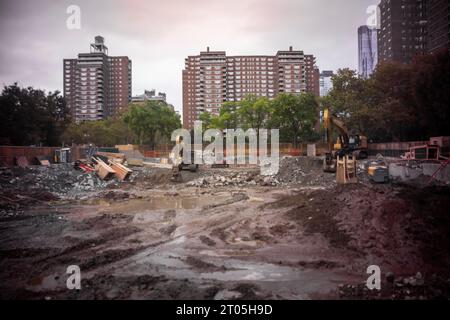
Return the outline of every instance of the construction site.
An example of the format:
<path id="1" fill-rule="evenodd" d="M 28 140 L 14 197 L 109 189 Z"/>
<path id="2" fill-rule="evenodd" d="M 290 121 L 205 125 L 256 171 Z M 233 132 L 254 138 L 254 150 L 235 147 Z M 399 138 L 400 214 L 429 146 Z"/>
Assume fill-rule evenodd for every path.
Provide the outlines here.
<path id="1" fill-rule="evenodd" d="M 280 149 L 280 169 L 272 176 L 263 176 L 258 165 L 184 166 L 169 159 L 168 152 L 147 152 L 131 145 L 105 149 L 90 146 L 66 148 L 0 147 L 1 166 L 0 173 L 0 299 L 213 299 L 217 300 L 258 299 L 450 299 L 449 249 L 450 245 L 450 195 L 449 138 L 441 137 L 419 142 L 368 145 L 363 137 L 346 136 L 344 131 L 330 153 L 319 145 L 302 145 L 299 149 Z M 373 264 L 381 268 L 381 290 L 371 290 L 366 286 L 367 268 Z M 67 270 L 70 265 L 80 266 L 82 290 L 67 290 Z"/>

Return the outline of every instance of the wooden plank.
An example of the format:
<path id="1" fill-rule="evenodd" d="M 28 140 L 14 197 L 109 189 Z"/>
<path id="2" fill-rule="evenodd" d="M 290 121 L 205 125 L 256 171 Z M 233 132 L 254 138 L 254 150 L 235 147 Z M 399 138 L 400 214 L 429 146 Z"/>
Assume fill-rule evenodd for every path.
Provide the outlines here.
<path id="1" fill-rule="evenodd" d="M 96 163 L 96 168 L 98 176 L 103 180 L 106 180 L 110 178 L 117 173 L 108 165 L 99 158 L 95 158 L 95 157 L 93 158 Z"/>
<path id="2" fill-rule="evenodd" d="M 122 181 L 126 180 L 132 173 L 132 172 L 133 171 L 119 163 L 113 162 L 115 161 L 110 161 L 109 164 L 110 164 L 112 169 L 115 170 L 115 173 L 118 178 Z"/>
<path id="3" fill-rule="evenodd" d="M 126 159 L 114 158 L 110 158 L 109 161 L 111 161 L 115 163 L 124 164 L 125 160 Z"/>
<path id="4" fill-rule="evenodd" d="M 43 156 L 38 156 L 35 158 L 40 165 L 46 166 L 50 166 L 50 162 L 48 158 L 49 157 Z"/>
<path id="5" fill-rule="evenodd" d="M 49 160 L 39 160 L 40 164 L 43 166 L 50 166 L 50 164 Z"/>

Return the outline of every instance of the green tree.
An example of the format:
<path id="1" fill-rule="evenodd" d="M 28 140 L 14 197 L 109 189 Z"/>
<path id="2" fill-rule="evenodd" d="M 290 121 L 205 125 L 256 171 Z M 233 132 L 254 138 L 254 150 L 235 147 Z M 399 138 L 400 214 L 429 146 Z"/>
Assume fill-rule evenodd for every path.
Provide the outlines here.
<path id="1" fill-rule="evenodd" d="M 333 75 L 332 80 L 333 84 L 333 88 L 325 99 L 323 99 L 324 107 L 329 108 L 333 114 L 334 113 L 345 119 L 348 126 L 364 133 L 368 112 L 366 101 L 367 95 L 367 83 L 365 80 L 358 77 L 356 71 L 347 68 L 338 70 L 337 74 Z"/>
<path id="2" fill-rule="evenodd" d="M 450 118 L 450 53 L 447 49 L 437 53 L 417 56 L 410 65 L 391 62 L 380 63 L 371 78 L 366 80 L 357 77 L 356 72 L 348 69 L 339 70 L 333 78 L 333 89 L 323 103 L 344 120 L 349 128 L 357 130 L 367 135 L 370 140 L 378 142 L 422 140 L 428 140 L 430 136 L 450 135 L 450 126 L 448 125 Z"/>
<path id="3" fill-rule="evenodd" d="M 221 107 L 217 125 L 222 129 L 237 129 L 239 125 L 239 112 L 238 114 L 239 107 L 239 103 L 235 102 L 225 102 Z"/>
<path id="4" fill-rule="evenodd" d="M 268 98 L 264 97 L 259 98 L 255 95 L 247 95 L 239 104 L 238 114 L 242 125 L 245 130 L 251 128 L 256 130 L 258 135 L 261 128 L 267 128 L 272 110 L 270 102 Z"/>
<path id="5" fill-rule="evenodd" d="M 237 129 L 239 122 L 239 116 L 238 111 L 240 107 L 240 102 L 224 102 L 220 109 L 219 115 L 212 115 L 211 113 L 207 112 L 200 114 L 199 118 L 203 123 L 203 127 L 206 131 L 206 129 L 211 129 L 211 128 L 224 130 L 225 129 Z"/>
<path id="6" fill-rule="evenodd" d="M 411 65 L 411 78 L 410 76 L 411 86 L 408 94 L 414 98 L 415 106 L 414 113 L 417 119 L 413 131 L 415 137 L 422 139 L 426 139 L 431 136 L 450 136 L 450 53 L 448 49 L 444 49 L 440 51 L 429 55 L 417 56 Z"/>
<path id="7" fill-rule="evenodd" d="M 144 104 L 131 104 L 128 110 L 123 117 L 124 121 L 137 136 L 140 144 L 149 143 L 153 148 L 157 141 L 162 139 L 166 141 L 169 139 L 172 131 L 181 127 L 181 122 L 179 116 L 166 103 L 159 101 L 148 101 Z"/>
<path id="8" fill-rule="evenodd" d="M 372 78 L 366 81 L 366 86 L 365 95 L 370 98 L 365 104 L 361 103 L 364 107 L 359 111 L 359 115 L 364 114 L 366 134 L 371 140 L 379 142 L 386 141 L 397 141 L 413 139 L 411 128 L 414 126 L 417 119 L 414 110 L 415 101 L 410 93 L 411 83 L 411 70 L 410 66 L 397 63 L 382 63 L 378 67 Z"/>
<path id="9" fill-rule="evenodd" d="M 299 141 L 302 140 L 313 139 L 314 135 L 314 127 L 318 120 L 319 106 L 317 101 L 314 95 L 305 93 L 300 95 L 290 94 L 281 94 L 277 96 L 273 102 L 273 112 L 272 123 L 280 129 L 281 140 L 285 140 L 290 139 L 295 147 L 297 146 Z"/>
<path id="10" fill-rule="evenodd" d="M 202 127 L 203 131 L 205 131 L 210 128 L 211 128 L 212 120 L 213 116 L 208 112 L 204 112 L 200 114 L 199 119 L 201 122 L 202 120 Z"/>
<path id="11" fill-rule="evenodd" d="M 78 123 L 73 122 L 70 125 L 62 136 L 63 141 L 69 144 L 93 144 L 99 146 L 114 146 L 120 144 L 125 144 L 137 142 L 136 136 L 120 117 L 99 121 L 89 121 Z"/>
<path id="12" fill-rule="evenodd" d="M 40 145 L 55 146 L 60 143 L 60 136 L 70 122 L 70 114 L 65 101 L 58 91 L 46 94 L 44 91 L 35 89 L 31 87 L 25 88 L 20 88 L 16 82 L 13 85 L 5 86 L 0 97 L 0 144 L 25 145 Z"/>

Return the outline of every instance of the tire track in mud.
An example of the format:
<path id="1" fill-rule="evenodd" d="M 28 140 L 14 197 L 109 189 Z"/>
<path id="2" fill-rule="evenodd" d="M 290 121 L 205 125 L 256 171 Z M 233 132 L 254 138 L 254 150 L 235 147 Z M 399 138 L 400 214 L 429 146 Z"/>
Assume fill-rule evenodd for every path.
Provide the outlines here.
<path id="1" fill-rule="evenodd" d="M 213 211 L 209 217 L 215 218 L 216 220 L 205 222 L 205 219 L 195 222 L 203 222 L 204 225 L 198 229 L 190 232 L 186 232 L 170 238 L 147 246 L 147 248 L 143 248 L 140 253 L 145 254 L 142 258 L 151 256 L 165 250 L 165 246 L 173 242 L 176 242 L 185 237 L 194 238 L 198 235 L 201 235 L 205 233 L 211 234 L 211 232 L 222 229 L 226 229 L 234 225 L 238 225 L 242 222 L 252 218 L 255 214 L 254 210 L 260 210 L 262 206 L 256 206 L 247 212 L 240 210 L 240 207 L 233 207 L 233 205 L 249 200 L 250 198 L 246 193 L 244 194 L 240 193 L 234 202 L 227 200 L 220 204 L 213 206 L 206 206 L 201 209 L 202 213 L 209 210 Z M 136 262 L 139 258 L 130 260 L 126 259 L 113 266 L 109 270 L 126 268 L 127 266 Z M 265 213 L 259 212 L 258 216 L 262 218 L 272 216 L 274 212 L 269 212 Z M 223 209 L 224 206 L 232 206 L 225 211 Z M 220 239 L 226 244 L 231 244 L 224 240 Z M 147 251 L 145 250 L 149 248 L 153 248 L 153 250 Z M 230 214 L 232 208 L 234 209 L 234 213 Z M 214 210 L 221 207 L 221 211 Z M 215 227 L 214 230 L 210 228 Z M 202 241 L 199 236 L 200 241 Z"/>

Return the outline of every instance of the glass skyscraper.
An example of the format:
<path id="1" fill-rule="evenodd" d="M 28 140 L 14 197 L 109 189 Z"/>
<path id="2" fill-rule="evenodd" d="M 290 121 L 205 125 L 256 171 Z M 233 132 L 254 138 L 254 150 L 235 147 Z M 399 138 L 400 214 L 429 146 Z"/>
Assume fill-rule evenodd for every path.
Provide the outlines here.
<path id="1" fill-rule="evenodd" d="M 377 38 L 378 34 L 378 30 L 375 28 L 371 28 L 367 26 L 361 26 L 358 30 L 358 43 L 359 75 L 364 78 L 369 78 L 375 69 L 378 62 Z"/>

